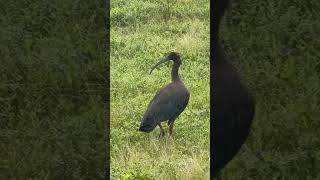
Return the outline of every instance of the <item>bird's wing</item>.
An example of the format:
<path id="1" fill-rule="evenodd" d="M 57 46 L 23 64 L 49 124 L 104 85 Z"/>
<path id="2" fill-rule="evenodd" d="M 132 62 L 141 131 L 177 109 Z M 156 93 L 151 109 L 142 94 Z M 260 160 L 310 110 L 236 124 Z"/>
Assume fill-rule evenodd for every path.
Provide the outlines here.
<path id="1" fill-rule="evenodd" d="M 150 103 L 144 117 L 155 118 L 161 119 L 164 118 L 171 117 L 182 112 L 184 110 L 185 106 L 181 105 L 182 104 L 189 99 L 189 95 L 187 98 L 185 93 L 182 93 L 173 88 L 164 88 L 160 90 L 159 90 Z M 181 96 L 185 96 L 184 98 Z"/>

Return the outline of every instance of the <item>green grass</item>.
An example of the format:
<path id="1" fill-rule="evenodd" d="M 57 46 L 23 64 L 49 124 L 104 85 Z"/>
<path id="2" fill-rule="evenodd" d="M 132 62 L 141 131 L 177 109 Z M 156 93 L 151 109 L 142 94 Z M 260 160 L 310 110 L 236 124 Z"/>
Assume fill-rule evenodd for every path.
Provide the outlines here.
<path id="1" fill-rule="evenodd" d="M 209 179 L 210 143 L 209 139 L 210 89 L 209 85 L 210 79 L 209 59 L 210 55 L 209 46 L 210 41 L 209 14 L 209 1 L 185 1 L 179 0 L 174 4 L 170 4 L 173 9 L 168 12 L 166 1 L 133 0 L 133 1 L 116 0 L 111 2 L 111 32 L 110 37 L 111 56 L 110 60 L 111 74 L 111 117 L 110 121 L 111 129 L 111 179 Z M 176 121 L 174 141 L 169 141 L 167 133 L 164 140 L 158 141 L 159 128 L 148 134 L 137 131 L 142 117 L 148 104 L 159 89 L 170 82 L 171 63 L 163 65 L 149 76 L 150 69 L 158 60 L 170 51 L 177 51 L 181 53 L 183 62 L 180 70 L 180 74 L 191 94 L 188 106 Z M 166 134 L 169 130 L 165 125 Z"/>
<path id="2" fill-rule="evenodd" d="M 107 150 L 106 101 L 108 93 L 108 69 L 106 57 L 107 7 L 102 1 L 75 1 L 71 0 L 63 1 L 59 0 L 53 1 L 16 1 L 10 0 L 1 4 L 0 19 L 0 117 L 0 179 L 104 179 L 106 166 Z"/>
<path id="3" fill-rule="evenodd" d="M 243 0 L 234 1 L 224 20 L 222 30 L 222 39 L 227 50 L 234 59 L 234 63 L 240 71 L 243 78 L 255 94 L 257 103 L 256 114 L 249 139 L 241 151 L 223 172 L 222 179 L 232 180 L 279 179 L 311 180 L 320 179 L 320 130 L 320 63 L 320 44 L 319 40 L 320 20 L 320 2 L 316 0 L 304 1 L 293 1 L 289 0 L 279 1 L 260 1 Z M 256 155 L 260 153 L 266 162 L 260 160 Z"/>

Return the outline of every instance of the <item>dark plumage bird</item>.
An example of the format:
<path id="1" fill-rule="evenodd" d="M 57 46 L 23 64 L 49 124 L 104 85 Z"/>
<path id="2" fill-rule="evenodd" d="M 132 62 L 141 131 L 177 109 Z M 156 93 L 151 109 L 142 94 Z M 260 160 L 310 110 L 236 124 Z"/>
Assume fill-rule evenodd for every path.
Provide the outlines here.
<path id="1" fill-rule="evenodd" d="M 169 130 L 169 135 L 172 136 L 173 132 L 173 127 L 175 119 L 181 114 L 186 107 L 188 103 L 190 94 L 189 92 L 180 78 L 178 72 L 181 62 L 180 55 L 175 52 L 171 52 L 164 58 L 155 65 L 150 72 L 150 75 L 154 69 L 158 66 L 163 63 L 171 60 L 174 62 L 171 73 L 172 82 L 158 91 L 150 103 L 142 119 L 140 126 L 139 131 L 148 132 L 152 131 L 157 125 L 160 127 L 160 138 L 164 137 L 164 130 L 162 126 L 161 127 L 161 122 L 168 120 Z"/>
<path id="2" fill-rule="evenodd" d="M 253 97 L 245 85 L 240 80 L 240 78 L 235 68 L 229 61 L 219 41 L 219 28 L 221 19 L 228 5 L 229 0 L 215 0 L 213 6 L 213 22 L 214 20 L 213 46 L 214 50 L 212 67 L 213 71 L 212 79 L 213 77 L 213 97 L 213 104 L 212 108 L 213 116 L 213 129 L 211 130 L 213 138 L 211 136 L 211 143 L 213 147 L 212 155 L 213 159 L 211 166 L 213 169 L 213 176 L 217 176 L 220 171 L 237 153 L 248 136 L 251 124 L 254 117 L 255 107 L 255 103 Z"/>

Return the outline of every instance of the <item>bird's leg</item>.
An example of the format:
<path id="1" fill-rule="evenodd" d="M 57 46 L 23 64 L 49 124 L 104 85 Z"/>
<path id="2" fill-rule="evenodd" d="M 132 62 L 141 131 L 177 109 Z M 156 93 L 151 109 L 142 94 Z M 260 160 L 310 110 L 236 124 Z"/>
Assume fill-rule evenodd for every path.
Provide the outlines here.
<path id="1" fill-rule="evenodd" d="M 174 120 L 171 120 L 171 123 L 169 125 L 169 137 L 173 138 L 173 130 Z"/>
<path id="2" fill-rule="evenodd" d="M 161 122 L 158 124 L 160 128 L 160 132 L 159 139 L 162 139 L 164 137 L 165 133 L 163 127 L 162 128 Z"/>

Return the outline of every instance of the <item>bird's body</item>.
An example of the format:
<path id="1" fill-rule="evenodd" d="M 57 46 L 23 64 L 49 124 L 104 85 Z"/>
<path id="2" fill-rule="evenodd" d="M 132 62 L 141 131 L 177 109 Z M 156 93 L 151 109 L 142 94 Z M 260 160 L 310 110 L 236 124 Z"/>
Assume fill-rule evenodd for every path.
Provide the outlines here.
<path id="1" fill-rule="evenodd" d="M 215 25 L 214 34 L 215 34 L 214 41 L 213 70 L 213 122 L 213 138 L 211 138 L 213 149 L 213 159 L 211 167 L 213 167 L 213 176 L 216 176 L 220 171 L 237 153 L 246 139 L 249 133 L 255 110 L 255 103 L 253 97 L 245 85 L 241 81 L 238 73 L 234 67 L 230 62 L 219 41 L 219 24 L 222 16 L 228 4 L 228 0 L 216 0 L 215 16 L 217 20 Z"/>
<path id="2" fill-rule="evenodd" d="M 149 132 L 153 130 L 158 124 L 160 128 L 160 138 L 164 137 L 164 131 L 160 123 L 168 120 L 169 130 L 169 134 L 172 135 L 173 125 L 176 118 L 183 112 L 187 105 L 189 100 L 190 95 L 187 89 L 178 74 L 178 70 L 181 63 L 180 56 L 174 54 L 170 56 L 171 52 L 166 59 L 162 62 L 158 63 L 153 69 L 160 64 L 166 61 L 171 58 L 174 62 L 171 74 L 172 76 L 172 82 L 159 90 L 149 104 L 147 109 L 141 121 L 140 129 L 138 130 L 145 132 Z"/>
<path id="3" fill-rule="evenodd" d="M 174 120 L 182 113 L 186 106 L 189 99 L 189 93 L 188 91 L 183 84 L 183 82 L 180 82 L 176 83 L 171 83 L 157 92 L 157 93 L 150 103 L 145 114 L 144 115 L 142 119 L 142 121 L 147 121 L 149 120 L 153 122 L 155 124 L 150 127 L 154 127 L 160 123 L 167 120 L 171 121 Z"/>

